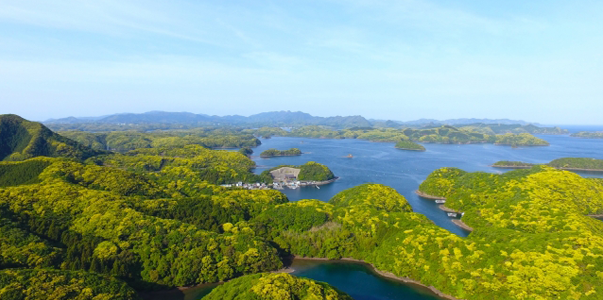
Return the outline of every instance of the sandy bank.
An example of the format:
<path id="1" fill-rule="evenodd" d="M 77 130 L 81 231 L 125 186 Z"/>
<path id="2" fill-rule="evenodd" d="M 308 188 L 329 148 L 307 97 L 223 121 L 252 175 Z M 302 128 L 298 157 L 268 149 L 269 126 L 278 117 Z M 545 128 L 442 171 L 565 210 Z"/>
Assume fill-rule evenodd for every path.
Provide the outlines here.
<path id="1" fill-rule="evenodd" d="M 444 197 L 439 196 L 435 196 L 424 193 L 419 190 L 416 190 L 415 193 L 420 197 L 428 199 L 437 200 L 446 200 L 446 198 Z"/>

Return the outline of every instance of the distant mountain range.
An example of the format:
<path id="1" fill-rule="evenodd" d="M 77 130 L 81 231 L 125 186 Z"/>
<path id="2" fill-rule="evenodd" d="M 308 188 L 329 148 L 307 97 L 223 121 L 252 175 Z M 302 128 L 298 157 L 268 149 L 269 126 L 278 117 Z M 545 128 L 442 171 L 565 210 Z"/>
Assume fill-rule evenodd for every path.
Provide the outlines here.
<path id="1" fill-rule="evenodd" d="M 399 122 L 402 124 L 408 126 L 422 126 L 431 125 L 435 126 L 448 125 L 454 126 L 458 125 L 479 124 L 486 124 L 515 125 L 528 125 L 530 124 L 540 126 L 538 123 L 534 123 L 526 122 L 521 120 L 501 119 L 488 119 L 466 118 L 461 118 L 459 119 L 450 119 L 441 121 L 433 119 L 422 119 L 411 121 L 403 122 Z"/>
<path id="2" fill-rule="evenodd" d="M 353 116 L 319 117 L 313 116 L 307 113 L 286 111 L 260 113 L 246 117 L 237 115 L 221 116 L 212 116 L 204 114 L 197 114 L 186 112 L 174 112 L 152 111 L 147 113 L 135 114 L 131 113 L 111 115 L 99 118 L 79 118 L 71 117 L 59 119 L 51 119 L 44 122 L 46 124 L 77 124 L 90 123 L 113 124 L 131 124 L 135 125 L 152 124 L 175 124 L 204 126 L 209 125 L 261 126 L 290 126 L 321 125 L 345 128 L 354 127 L 362 127 L 371 126 L 371 123 L 362 116 Z"/>
<path id="3" fill-rule="evenodd" d="M 319 125 L 330 126 L 338 128 L 365 127 L 429 127 L 445 125 L 492 124 L 508 125 L 513 124 L 521 125 L 536 124 L 518 120 L 502 119 L 451 119 L 442 121 L 433 119 L 421 119 L 407 122 L 388 120 L 368 120 L 361 116 L 316 117 L 304 112 L 278 111 L 260 113 L 246 117 L 238 115 L 218 116 L 212 116 L 204 114 L 197 114 L 186 112 L 174 112 L 152 111 L 138 114 L 131 113 L 117 114 L 99 117 L 76 118 L 70 117 L 59 119 L 50 119 L 44 122 L 48 125 L 69 124 L 84 124 L 89 123 L 123 125 L 174 124 L 192 126 L 210 126 L 221 125 L 244 126 L 296 126 Z"/>

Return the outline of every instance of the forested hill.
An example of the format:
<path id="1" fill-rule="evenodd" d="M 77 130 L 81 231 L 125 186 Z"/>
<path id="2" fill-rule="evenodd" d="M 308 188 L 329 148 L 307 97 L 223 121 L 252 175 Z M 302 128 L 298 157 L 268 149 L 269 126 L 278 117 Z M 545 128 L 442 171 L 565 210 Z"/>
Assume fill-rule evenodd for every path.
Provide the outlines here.
<path id="1" fill-rule="evenodd" d="M 40 123 L 28 121 L 16 115 L 9 114 L 5 115 L 0 115 L 0 160 L 17 161 L 39 156 L 60 157 L 83 159 L 102 153 L 102 151 L 97 151 L 55 133 Z"/>
<path id="2" fill-rule="evenodd" d="M 286 274 L 275 274 L 263 273 L 265 274 L 248 275 L 231 281 L 213 290 L 210 294 L 203 298 L 205 300 L 256 300 L 260 299 L 273 300 L 296 299 L 319 300 L 353 300 L 350 296 L 336 289 L 325 283 L 305 278 L 299 278 Z"/>
<path id="3" fill-rule="evenodd" d="M 340 130 L 336 130 L 323 126 L 304 126 L 290 131 L 286 131 L 280 128 L 266 127 L 255 129 L 244 130 L 244 132 L 249 132 L 259 136 L 269 137 L 270 136 L 285 136 L 315 138 L 344 139 L 360 139 L 378 142 L 396 142 L 407 141 L 407 147 L 411 147 L 411 149 L 422 149 L 418 145 L 414 145 L 408 141 L 427 143 L 454 144 L 493 143 L 499 145 L 508 145 L 516 147 L 523 146 L 549 146 L 547 142 L 528 133 L 523 133 L 515 134 L 511 133 L 490 135 L 469 129 L 465 129 L 447 126 L 419 129 L 408 128 L 402 129 L 387 128 L 357 127 Z"/>

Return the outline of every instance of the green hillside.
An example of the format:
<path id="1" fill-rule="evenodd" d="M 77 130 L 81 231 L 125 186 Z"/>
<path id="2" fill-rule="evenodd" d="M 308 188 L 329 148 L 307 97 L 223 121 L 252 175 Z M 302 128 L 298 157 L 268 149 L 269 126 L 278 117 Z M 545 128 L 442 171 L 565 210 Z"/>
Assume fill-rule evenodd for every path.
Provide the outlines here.
<path id="1" fill-rule="evenodd" d="M 63 157 L 79 159 L 85 159 L 92 156 L 97 155 L 102 152 L 93 150 L 74 141 L 59 135 L 53 132 L 41 123 L 28 121 L 16 115 L 9 114 L 7 115 L 0 115 L 0 160 L 14 161 L 18 161 L 39 156 L 58 157 Z"/>

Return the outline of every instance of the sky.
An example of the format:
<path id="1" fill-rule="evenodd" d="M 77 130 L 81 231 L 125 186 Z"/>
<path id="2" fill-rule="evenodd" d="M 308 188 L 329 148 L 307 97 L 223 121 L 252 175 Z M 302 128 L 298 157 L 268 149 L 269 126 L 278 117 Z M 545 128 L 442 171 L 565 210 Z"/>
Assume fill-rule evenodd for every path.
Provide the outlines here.
<path id="1" fill-rule="evenodd" d="M 369 118 L 407 121 L 422 118 L 446 119 L 471 117 L 519 119 L 547 124 L 603 124 L 603 1 L 451 1 L 390 0 L 256 1 L 162 1 L 0 0 L 0 113 L 14 113 L 33 120 L 74 116 L 96 116 L 126 112 L 140 113 L 153 110 L 184 111 L 214 115 L 245 115 L 278 110 L 304 111 L 316 116 L 359 115 Z"/>

